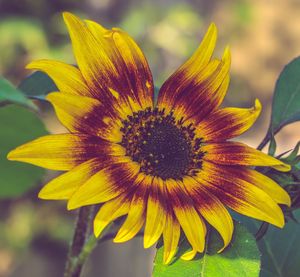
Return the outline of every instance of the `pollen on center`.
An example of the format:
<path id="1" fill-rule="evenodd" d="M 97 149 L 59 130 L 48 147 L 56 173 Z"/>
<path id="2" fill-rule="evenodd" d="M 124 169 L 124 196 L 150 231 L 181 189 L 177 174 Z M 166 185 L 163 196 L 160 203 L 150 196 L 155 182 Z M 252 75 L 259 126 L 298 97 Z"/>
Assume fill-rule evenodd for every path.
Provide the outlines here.
<path id="1" fill-rule="evenodd" d="M 126 154 L 141 165 L 141 171 L 152 176 L 157 176 L 165 180 L 169 178 L 176 179 L 181 179 L 187 175 L 193 176 L 201 167 L 203 154 L 201 147 L 202 140 L 195 137 L 194 129 L 192 125 L 184 126 L 183 120 L 176 121 L 172 112 L 166 115 L 164 110 L 153 109 L 147 108 L 147 109 L 134 113 L 125 120 L 121 129 L 123 136 L 121 144 L 126 150 Z"/>

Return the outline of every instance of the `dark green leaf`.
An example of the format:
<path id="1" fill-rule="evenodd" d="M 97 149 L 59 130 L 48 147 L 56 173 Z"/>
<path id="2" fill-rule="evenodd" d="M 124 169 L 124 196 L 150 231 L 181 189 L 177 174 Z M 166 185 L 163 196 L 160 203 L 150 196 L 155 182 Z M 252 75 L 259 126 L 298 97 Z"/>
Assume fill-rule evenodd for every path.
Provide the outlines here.
<path id="1" fill-rule="evenodd" d="M 22 91 L 28 96 L 33 98 L 44 99 L 45 95 L 46 95 L 50 92 L 56 91 L 58 90 L 56 86 L 50 77 L 46 74 L 42 72 L 38 71 L 37 71 L 30 75 L 22 81 L 18 88 Z"/>
<path id="2" fill-rule="evenodd" d="M 269 130 L 269 134 L 275 134 L 284 126 L 290 123 L 300 120 L 300 61 L 300 57 L 298 57 L 285 66 L 279 77 L 277 81 L 273 98 L 272 111 L 271 121 Z"/>
<path id="3" fill-rule="evenodd" d="M 162 261 L 163 253 L 163 247 L 159 248 L 157 251 L 154 263 L 153 277 L 205 277 L 234 277 L 239 276 L 248 277 L 254 277 L 259 276 L 260 266 L 260 256 L 254 237 L 242 225 L 237 223 L 235 226 L 234 236 L 231 245 L 226 250 L 219 254 L 217 252 L 222 246 L 221 239 L 214 229 L 209 232 L 206 243 L 206 249 L 203 255 L 197 257 L 191 261 L 183 261 L 178 257 L 190 248 L 185 240 L 180 246 L 180 250 L 175 259 L 170 265 L 163 265 Z"/>
<path id="4" fill-rule="evenodd" d="M 9 105 L 0 109 L 0 177 L 0 198 L 17 197 L 35 185 L 42 177 L 44 173 L 43 169 L 23 163 L 18 162 L 8 161 L 6 157 L 8 152 L 14 148 L 22 144 L 38 137 L 46 134 L 47 132 L 43 124 L 37 116 L 33 113 L 24 108 L 14 105 Z"/>
<path id="5" fill-rule="evenodd" d="M 29 107 L 33 109 L 36 109 L 36 106 L 28 99 L 26 97 L 22 92 L 14 87 L 9 81 L 2 77 L 0 77 L 0 104 L 1 102 L 10 103 L 14 103 L 23 105 Z"/>
<path id="6" fill-rule="evenodd" d="M 283 229 L 276 228 L 270 225 L 266 234 L 262 239 L 257 242 L 262 255 L 261 260 L 262 264 L 260 277 L 298 277 L 300 270 L 300 250 L 299 252 L 300 244 L 300 224 L 290 220 Z M 244 224 L 246 224 L 249 230 L 254 233 L 258 230 L 261 222 L 244 217 L 242 220 Z M 299 222 L 300 218 L 300 210 L 294 212 L 294 216 Z"/>
<path id="7" fill-rule="evenodd" d="M 299 151 L 300 143 L 300 142 L 298 142 L 293 150 L 286 158 L 282 159 L 283 161 L 293 165 L 298 163 L 298 160 L 297 155 Z"/>

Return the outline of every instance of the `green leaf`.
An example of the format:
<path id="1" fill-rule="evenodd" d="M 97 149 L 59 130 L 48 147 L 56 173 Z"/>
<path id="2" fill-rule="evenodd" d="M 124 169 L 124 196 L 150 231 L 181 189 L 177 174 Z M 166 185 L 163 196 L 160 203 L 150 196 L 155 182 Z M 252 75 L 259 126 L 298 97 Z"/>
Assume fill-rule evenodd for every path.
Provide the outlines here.
<path id="1" fill-rule="evenodd" d="M 276 228 L 270 225 L 266 234 L 262 239 L 257 242 L 262 255 L 261 258 L 261 272 L 260 277 L 298 277 L 300 270 L 300 253 L 299 249 L 300 243 L 300 224 L 290 220 L 283 229 Z M 257 231 L 261 223 L 255 220 L 245 218 L 241 220 L 247 225 L 248 229 L 254 233 Z M 300 209 L 294 212 L 295 219 L 300 220 Z"/>
<path id="2" fill-rule="evenodd" d="M 269 145 L 268 154 L 272 156 L 274 156 L 276 151 L 277 145 L 275 139 L 275 137 L 272 137 Z"/>
<path id="3" fill-rule="evenodd" d="M 36 106 L 28 99 L 26 97 L 23 93 L 12 85 L 9 81 L 2 77 L 0 77 L 0 102 L 4 102 L 20 104 L 31 108 L 36 110 Z"/>
<path id="4" fill-rule="evenodd" d="M 42 177 L 44 173 L 43 169 L 23 163 L 18 162 L 8 161 L 6 157 L 9 151 L 22 144 L 43 135 L 48 134 L 43 124 L 37 116 L 32 112 L 22 107 L 15 105 L 8 105 L 0 109 L 0 177 L 0 198 L 6 198 L 19 196 L 35 185 Z"/>
<path id="5" fill-rule="evenodd" d="M 285 66 L 279 77 L 277 81 L 273 98 L 272 110 L 271 121 L 269 129 L 269 134 L 276 134 L 281 128 L 290 123 L 300 120 L 300 61 L 300 57 L 298 57 Z"/>
<path id="6" fill-rule="evenodd" d="M 289 155 L 289 156 L 286 157 L 282 159 L 283 161 L 293 165 L 297 163 L 298 162 L 297 159 L 297 155 L 299 151 L 300 145 L 300 140 L 296 145 L 295 147 Z"/>
<path id="7" fill-rule="evenodd" d="M 189 250 L 188 244 L 185 240 L 181 245 L 180 243 L 179 251 L 174 260 L 170 265 L 165 265 L 162 263 L 163 255 L 163 247 L 159 248 L 157 251 L 154 263 L 153 277 L 171 277 L 175 276 L 180 277 L 232 277 L 240 276 L 247 277 L 254 277 L 259 276 L 260 266 L 260 255 L 255 240 L 245 227 L 240 224 L 236 223 L 235 226 L 234 236 L 230 246 L 221 253 L 216 253 L 222 246 L 222 242 L 219 236 L 215 230 L 210 230 L 206 239 L 206 249 L 204 253 L 191 261 L 184 261 L 179 258 L 185 251 Z"/>
<path id="8" fill-rule="evenodd" d="M 45 95 L 47 95 L 49 92 L 58 91 L 57 87 L 56 86 L 50 77 L 46 74 L 42 72 L 38 71 L 37 71 L 30 75 L 21 82 L 18 88 L 24 92 L 27 96 L 34 98 L 41 99 L 43 100 Z"/>

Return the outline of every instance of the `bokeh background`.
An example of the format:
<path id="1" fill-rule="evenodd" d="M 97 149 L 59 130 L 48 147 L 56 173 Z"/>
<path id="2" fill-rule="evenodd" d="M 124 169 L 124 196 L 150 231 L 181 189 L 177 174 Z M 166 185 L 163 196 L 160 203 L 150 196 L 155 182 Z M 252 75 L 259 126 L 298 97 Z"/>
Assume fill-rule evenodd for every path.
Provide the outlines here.
<path id="1" fill-rule="evenodd" d="M 0 0 L 0 73 L 16 85 L 30 73 L 23 67 L 31 60 L 41 58 L 57 59 L 70 63 L 74 63 L 69 37 L 61 15 L 62 11 L 71 11 L 84 18 L 92 19 L 107 27 L 117 26 L 123 28 L 134 37 L 146 54 L 152 70 L 157 87 L 195 50 L 211 21 L 215 22 L 219 29 L 219 40 L 216 52 L 219 56 L 228 43 L 232 51 L 232 79 L 229 92 L 224 105 L 245 107 L 252 106 L 256 97 L 261 100 L 264 108 L 260 118 L 252 130 L 243 135 L 243 140 L 255 148 L 262 139 L 268 126 L 273 91 L 277 77 L 286 63 L 300 55 L 300 1 L 296 0 L 200 0 L 147 0 L 38 0 Z M 16 199 L 0 199 L 0 276 L 19 277 L 51 277 L 62 276 L 68 243 L 72 235 L 74 213 L 65 211 L 65 203 L 37 200 L 38 189 L 57 173 L 49 172 L 36 187 Z M 83 276 L 90 277 L 100 276 L 105 277 L 121 276 L 126 277 L 139 277 L 150 276 L 154 249 L 143 250 L 141 238 L 119 245 L 107 242 L 98 247 L 89 260 L 85 268 Z M 277 137 L 278 153 L 291 149 L 299 139 L 300 123 L 285 127 Z M 60 133 L 65 130 L 55 118 L 52 109 L 48 108 L 41 116 L 49 132 Z"/>

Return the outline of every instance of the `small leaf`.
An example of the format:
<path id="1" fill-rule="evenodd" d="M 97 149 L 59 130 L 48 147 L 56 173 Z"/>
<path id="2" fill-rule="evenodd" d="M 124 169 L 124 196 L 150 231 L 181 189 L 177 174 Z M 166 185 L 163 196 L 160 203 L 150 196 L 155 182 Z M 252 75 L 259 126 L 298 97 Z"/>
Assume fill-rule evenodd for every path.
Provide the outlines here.
<path id="1" fill-rule="evenodd" d="M 298 57 L 285 66 L 279 77 L 277 81 L 273 98 L 272 110 L 271 121 L 269 129 L 269 134 L 276 134 L 281 128 L 290 123 L 300 120 L 300 77 L 299 79 L 300 71 L 300 57 Z"/>
<path id="2" fill-rule="evenodd" d="M 22 91 L 28 96 L 30 97 L 44 100 L 45 95 L 46 95 L 50 92 L 56 91 L 58 90 L 56 86 L 50 77 L 46 74 L 42 72 L 38 71 L 37 71 L 30 75 L 21 82 L 18 88 Z"/>
<path id="3" fill-rule="evenodd" d="M 276 151 L 277 146 L 276 144 L 275 137 L 272 137 L 269 145 L 268 154 L 272 156 L 274 156 Z"/>
<path id="4" fill-rule="evenodd" d="M 35 185 L 42 177 L 45 171 L 43 169 L 30 165 L 18 162 L 8 161 L 6 157 L 9 151 L 22 144 L 43 135 L 48 134 L 43 124 L 40 120 L 34 113 L 16 105 L 9 105 L 0 109 L 0 177 L 0 198 L 6 198 L 19 196 Z"/>
<path id="5" fill-rule="evenodd" d="M 260 256 L 254 237 L 240 224 L 236 222 L 235 227 L 234 236 L 230 246 L 221 253 L 216 253 L 222 246 L 221 239 L 215 230 L 210 230 L 206 239 L 206 251 L 191 261 L 184 261 L 179 258 L 185 251 L 189 250 L 189 245 L 185 240 L 179 247 L 179 252 L 172 263 L 169 265 L 165 265 L 162 263 L 163 251 L 163 247 L 159 248 L 157 251 L 154 263 L 153 277 L 171 277 L 175 276 L 182 277 L 234 277 L 239 276 L 248 277 L 254 277 L 259 276 L 260 266 Z"/>
<path id="6" fill-rule="evenodd" d="M 300 270 L 300 253 L 299 249 L 300 241 L 300 224 L 290 220 L 284 227 L 283 230 L 270 225 L 266 235 L 262 239 L 257 242 L 262 255 L 261 260 L 262 264 L 260 277 L 298 277 Z M 258 230 L 260 223 L 257 221 L 245 217 L 241 220 L 247 225 L 248 229 L 254 233 Z M 293 212 L 296 220 L 300 221 L 300 210 Z"/>
<path id="7" fill-rule="evenodd" d="M 299 151 L 300 143 L 300 142 L 298 142 L 293 150 L 289 155 L 289 156 L 283 159 L 281 159 L 285 162 L 292 164 L 296 164 L 298 163 L 298 159 L 297 155 Z"/>
<path id="8" fill-rule="evenodd" d="M 23 105 L 35 110 L 37 109 L 35 105 L 28 99 L 26 97 L 23 93 L 12 85 L 9 81 L 2 77 L 0 77 L 0 104 L 1 102 L 10 103 L 14 103 Z"/>

